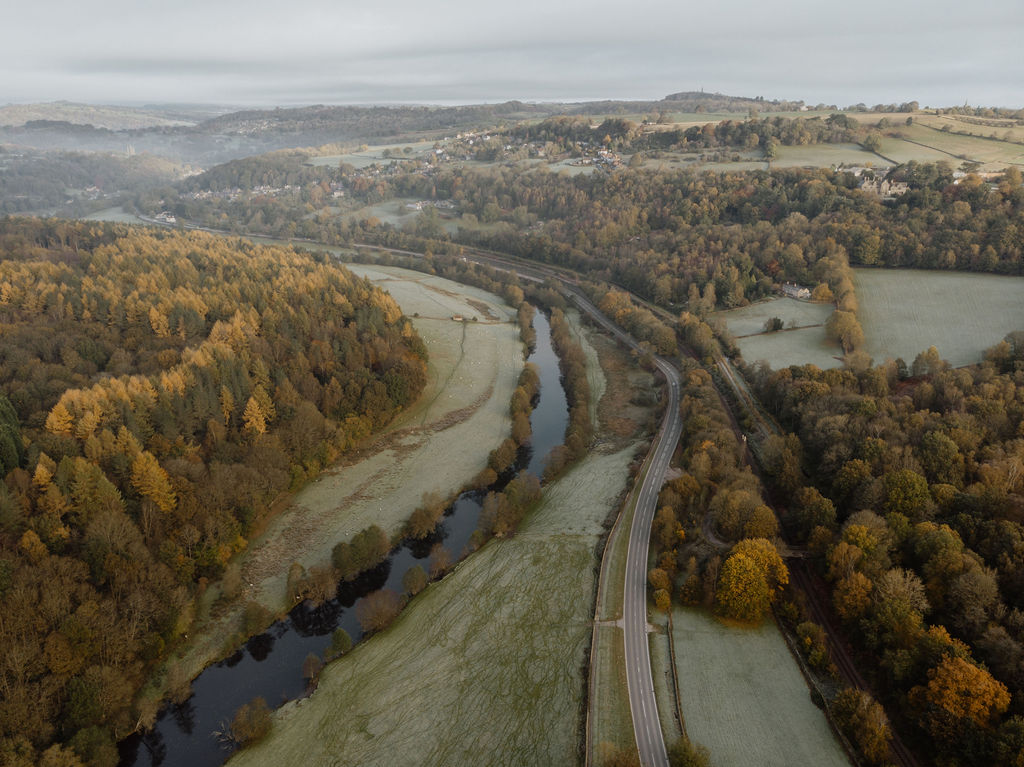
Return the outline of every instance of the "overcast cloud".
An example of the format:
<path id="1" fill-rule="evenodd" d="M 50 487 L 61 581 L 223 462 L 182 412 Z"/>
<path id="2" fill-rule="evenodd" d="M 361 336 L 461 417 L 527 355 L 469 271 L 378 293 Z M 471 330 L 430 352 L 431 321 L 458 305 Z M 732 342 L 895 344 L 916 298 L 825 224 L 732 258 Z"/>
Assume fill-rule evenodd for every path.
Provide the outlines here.
<path id="1" fill-rule="evenodd" d="M 0 103 L 60 100 L 111 103 L 201 102 L 246 105 L 330 103 L 461 103 L 510 100 L 657 99 L 673 91 L 698 90 L 839 104 L 917 101 L 924 105 L 1024 106 L 1024 2 L 1020 0 L 949 1 L 861 0 L 840 5 L 826 0 L 787 0 L 773 3 L 751 0 L 693 1 L 519 0 L 512 2 L 394 0 L 360 4 L 349 0 L 170 0 L 0 0 Z"/>

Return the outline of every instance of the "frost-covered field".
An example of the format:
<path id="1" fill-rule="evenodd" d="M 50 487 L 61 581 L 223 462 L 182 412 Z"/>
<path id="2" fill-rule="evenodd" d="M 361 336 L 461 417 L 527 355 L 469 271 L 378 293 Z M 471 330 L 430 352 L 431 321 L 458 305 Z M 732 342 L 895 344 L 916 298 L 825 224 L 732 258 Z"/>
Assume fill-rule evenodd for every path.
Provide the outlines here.
<path id="1" fill-rule="evenodd" d="M 345 220 L 362 221 L 373 217 L 383 223 L 398 227 L 407 222 L 413 221 L 418 214 L 415 210 L 406 207 L 406 203 L 413 203 L 418 201 L 414 198 L 396 198 L 373 205 L 364 207 L 344 214 Z"/>
<path id="2" fill-rule="evenodd" d="M 99 211 L 84 217 L 84 220 L 95 221 L 106 221 L 118 223 L 127 223 L 132 224 L 145 223 L 135 215 L 124 211 L 123 208 L 118 206 Z"/>
<path id="3" fill-rule="evenodd" d="M 823 327 L 814 327 L 797 330 L 790 330 L 738 339 L 737 343 L 745 360 L 752 363 L 764 360 L 774 369 L 795 365 L 813 364 L 822 369 L 838 367 L 842 365 L 840 347 L 828 340 Z"/>
<path id="4" fill-rule="evenodd" d="M 492 541 L 418 596 L 389 629 L 328 666 L 313 697 L 280 709 L 268 740 L 232 759 L 232 766 L 290 765 L 557 765 L 578 763 L 577 750 L 584 681 L 581 672 L 591 632 L 591 597 L 595 584 L 595 547 L 605 519 L 625 484 L 635 444 L 613 452 L 593 452 L 573 470 L 545 490 L 544 500 L 513 538 Z"/>
<path id="5" fill-rule="evenodd" d="M 999 342 L 1009 331 L 1024 330 L 1024 278 L 972 273 L 899 269 L 854 269 L 855 288 L 860 307 L 858 314 L 866 339 L 866 350 L 877 363 L 887 359 L 901 357 L 909 366 L 919 353 L 934 345 L 942 357 L 956 367 L 981 362 L 983 351 Z"/>
<path id="6" fill-rule="evenodd" d="M 767 361 L 773 369 L 777 369 L 791 365 L 814 364 L 823 369 L 841 366 L 841 348 L 826 339 L 824 325 L 833 310 L 832 305 L 811 303 L 787 298 L 780 298 L 753 304 L 742 308 L 716 313 L 713 317 L 724 324 L 735 337 L 744 359 L 749 362 Z M 764 333 L 764 322 L 774 317 L 781 318 L 786 329 L 772 333 Z"/>
<path id="7" fill-rule="evenodd" d="M 849 762 L 830 729 L 823 713 L 812 703 L 807 686 L 776 625 L 770 620 L 755 628 L 728 627 L 704 610 L 676 607 L 673 612 L 674 640 L 683 716 L 690 738 L 708 748 L 715 767 L 789 767 L 793 765 L 814 765 L 818 767 L 849 767 Z"/>
<path id="8" fill-rule="evenodd" d="M 392 159 L 407 159 L 417 157 L 433 147 L 433 142 L 420 141 L 376 146 L 370 147 L 363 151 L 337 155 L 323 155 L 312 157 L 306 163 L 315 166 L 329 166 L 336 167 L 343 162 L 359 169 L 376 163 L 383 164 L 391 163 Z M 409 146 L 413 151 L 408 154 L 400 152 L 393 158 L 384 157 L 385 150 L 402 150 Z"/>
<path id="9" fill-rule="evenodd" d="M 792 324 L 799 328 L 824 324 L 833 310 L 832 304 L 820 304 L 786 298 L 777 298 L 758 302 L 741 308 L 715 313 L 712 318 L 725 322 L 730 332 L 737 337 L 763 333 L 765 321 L 775 317 L 779 317 L 787 328 Z"/>

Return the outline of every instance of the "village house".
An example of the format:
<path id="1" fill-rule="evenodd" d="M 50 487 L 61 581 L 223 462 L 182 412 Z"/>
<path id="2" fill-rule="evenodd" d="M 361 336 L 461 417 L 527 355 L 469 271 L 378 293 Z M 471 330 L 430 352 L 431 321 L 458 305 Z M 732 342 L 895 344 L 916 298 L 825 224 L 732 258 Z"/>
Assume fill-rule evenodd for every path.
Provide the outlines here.
<path id="1" fill-rule="evenodd" d="M 864 179 L 860 185 L 860 190 L 875 194 L 883 199 L 889 200 L 906 193 L 909 189 L 908 184 L 904 182 L 892 181 L 885 179 Z"/>
<path id="2" fill-rule="evenodd" d="M 782 287 L 784 294 L 788 297 L 800 300 L 810 300 L 811 296 L 811 291 L 807 288 L 794 283 L 787 282 Z"/>

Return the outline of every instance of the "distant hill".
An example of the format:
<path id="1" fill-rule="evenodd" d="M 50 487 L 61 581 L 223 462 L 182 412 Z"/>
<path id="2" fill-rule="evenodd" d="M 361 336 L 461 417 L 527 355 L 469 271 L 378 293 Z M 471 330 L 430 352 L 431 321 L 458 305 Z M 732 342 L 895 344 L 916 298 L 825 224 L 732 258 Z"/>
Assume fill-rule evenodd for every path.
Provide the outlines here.
<path id="1" fill-rule="evenodd" d="M 0 126 L 20 127 L 30 122 L 41 121 L 65 122 L 77 125 L 90 125 L 111 130 L 123 130 L 192 125 L 198 121 L 186 119 L 179 109 L 174 117 L 158 108 L 136 108 L 117 106 L 90 105 L 61 101 L 48 103 L 7 105 L 0 108 Z"/>
<path id="2" fill-rule="evenodd" d="M 664 99 L 673 110 L 690 111 L 727 112 L 732 111 L 746 111 L 751 108 L 755 108 L 761 111 L 791 111 L 798 110 L 805 105 L 801 100 L 794 101 L 782 100 L 767 100 L 761 97 L 752 98 L 731 96 L 719 93 L 706 93 L 702 91 L 687 91 L 667 95 Z"/>
<path id="3" fill-rule="evenodd" d="M 309 136 L 309 143 L 323 143 L 341 138 L 391 136 L 412 132 L 493 125 L 496 121 L 551 114 L 557 105 L 540 105 L 512 101 L 504 103 L 445 107 L 437 106 L 316 106 L 239 111 L 223 115 L 204 122 L 198 127 L 205 132 L 248 135 L 285 134 L 300 134 Z"/>

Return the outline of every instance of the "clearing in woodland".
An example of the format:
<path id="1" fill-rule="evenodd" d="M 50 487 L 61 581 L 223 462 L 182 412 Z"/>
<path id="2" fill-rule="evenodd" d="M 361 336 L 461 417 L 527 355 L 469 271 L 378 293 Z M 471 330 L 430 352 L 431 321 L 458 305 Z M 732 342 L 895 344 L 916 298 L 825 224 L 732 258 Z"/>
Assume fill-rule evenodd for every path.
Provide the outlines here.
<path id="1" fill-rule="evenodd" d="M 942 358 L 957 367 L 981 362 L 983 350 L 998 343 L 1010 332 L 1024 329 L 1024 278 L 988 274 L 902 269 L 879 269 L 859 268 L 853 270 L 856 293 L 860 307 L 858 314 L 866 339 L 866 350 L 877 363 L 900 357 L 910 366 L 917 355 L 934 345 Z"/>
<path id="2" fill-rule="evenodd" d="M 579 731 L 584 693 L 584 670 L 591 633 L 592 598 L 596 575 L 596 545 L 624 487 L 636 444 L 602 441 L 581 463 L 545 489 L 544 498 L 512 538 L 493 540 L 415 598 L 390 627 L 325 668 L 317 690 L 310 698 L 280 708 L 268 739 L 234 757 L 233 766 L 264 765 L 357 764 L 361 765 L 570 764 L 579 762 Z"/>
<path id="3" fill-rule="evenodd" d="M 823 369 L 841 366 L 842 349 L 826 338 L 824 325 L 833 310 L 832 304 L 811 303 L 788 298 L 778 298 L 714 314 L 712 318 L 723 323 L 734 337 L 744 359 L 751 364 L 764 360 L 774 369 L 795 365 L 813 364 Z M 765 333 L 765 323 L 774 318 L 781 319 L 783 330 Z"/>

